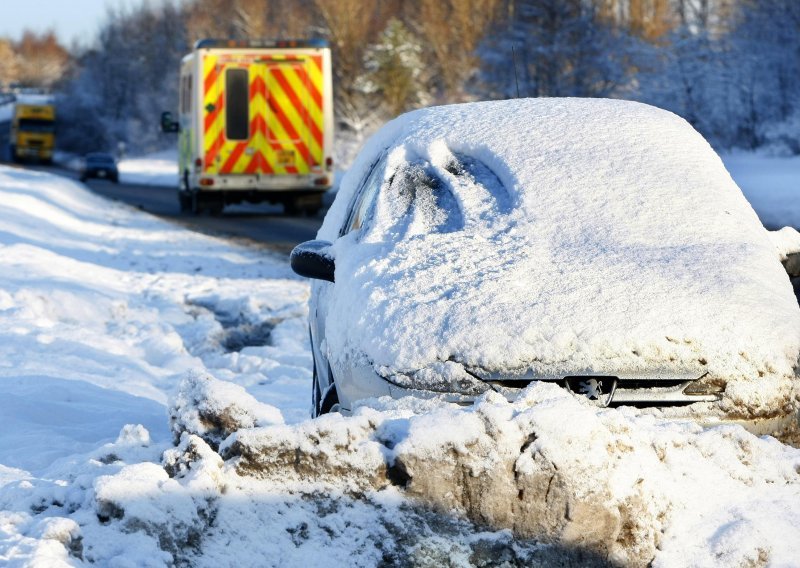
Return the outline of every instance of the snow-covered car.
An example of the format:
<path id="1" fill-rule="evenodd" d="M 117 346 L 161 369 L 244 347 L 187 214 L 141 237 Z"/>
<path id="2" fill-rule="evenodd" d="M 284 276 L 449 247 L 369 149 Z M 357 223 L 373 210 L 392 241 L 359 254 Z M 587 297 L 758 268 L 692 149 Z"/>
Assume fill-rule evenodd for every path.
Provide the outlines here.
<path id="1" fill-rule="evenodd" d="M 345 177 L 316 240 L 296 246 L 290 258 L 296 273 L 314 278 L 310 301 L 310 327 L 314 364 L 313 413 L 351 410 L 356 401 L 372 397 L 416 395 L 467 404 L 491 389 L 512 398 L 532 381 L 552 381 L 605 405 L 631 404 L 667 407 L 710 419 L 741 419 L 768 429 L 794 421 L 798 398 L 796 371 L 800 352 L 800 311 L 782 260 L 800 249 L 800 236 L 793 228 L 771 234 L 763 226 L 709 144 L 683 119 L 657 108 L 629 101 L 588 99 L 523 99 L 437 107 L 408 113 L 385 125 L 366 145 Z"/>
<path id="2" fill-rule="evenodd" d="M 111 154 L 99 152 L 86 154 L 83 160 L 80 175 L 80 180 L 85 181 L 90 178 L 107 179 L 117 184 L 119 177 L 117 163 L 115 159 Z"/>

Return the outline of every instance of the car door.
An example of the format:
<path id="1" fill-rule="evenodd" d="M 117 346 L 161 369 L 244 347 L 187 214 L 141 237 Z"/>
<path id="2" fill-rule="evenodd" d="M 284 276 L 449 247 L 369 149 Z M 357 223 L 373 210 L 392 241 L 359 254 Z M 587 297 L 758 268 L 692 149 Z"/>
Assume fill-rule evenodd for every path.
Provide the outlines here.
<path id="1" fill-rule="evenodd" d="M 326 324 L 328 313 L 328 300 L 334 283 L 314 279 L 312 283 L 312 295 L 309 314 L 311 343 L 320 389 L 320 401 L 325 400 L 325 396 L 334 384 L 325 346 Z M 384 152 L 374 162 L 362 180 L 349 206 L 345 221 L 339 231 L 340 238 L 354 231 L 361 230 L 371 214 L 380 189 L 383 184 L 386 165 L 386 153 Z"/>

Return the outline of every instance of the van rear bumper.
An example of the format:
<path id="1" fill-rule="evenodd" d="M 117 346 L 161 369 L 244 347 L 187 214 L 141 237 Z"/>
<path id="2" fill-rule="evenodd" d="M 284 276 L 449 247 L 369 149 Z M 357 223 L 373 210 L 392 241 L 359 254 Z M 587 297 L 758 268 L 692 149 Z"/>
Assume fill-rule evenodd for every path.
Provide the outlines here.
<path id="1" fill-rule="evenodd" d="M 306 175 L 275 175 L 259 174 L 247 175 L 243 174 L 233 175 L 195 175 L 190 181 L 191 186 L 199 189 L 205 192 L 238 190 L 245 191 L 282 192 L 295 190 L 319 193 L 324 192 L 331 188 L 334 180 L 332 172 Z"/>

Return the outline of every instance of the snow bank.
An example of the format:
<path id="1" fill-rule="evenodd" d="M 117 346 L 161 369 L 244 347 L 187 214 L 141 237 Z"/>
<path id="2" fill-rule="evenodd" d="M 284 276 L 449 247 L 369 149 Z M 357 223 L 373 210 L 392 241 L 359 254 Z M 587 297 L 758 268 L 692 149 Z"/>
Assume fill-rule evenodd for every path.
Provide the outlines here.
<path id="1" fill-rule="evenodd" d="M 121 159 L 118 164 L 121 183 L 143 185 L 149 185 L 165 187 L 177 187 L 179 177 L 178 172 L 177 150 L 169 150 L 143 157 L 133 157 Z"/>
<path id="2" fill-rule="evenodd" d="M 470 409 L 411 399 L 373 401 L 350 417 L 331 415 L 298 424 L 243 429 L 231 435 L 219 448 L 224 462 L 199 438 L 184 433 L 179 446 L 165 454 L 164 464 L 172 479 L 154 468 L 125 470 L 107 482 L 119 488 L 112 500 L 121 509 L 110 523 L 137 527 L 135 519 L 147 517 L 147 527 L 135 529 L 152 535 L 177 530 L 171 521 L 153 522 L 183 503 L 177 527 L 206 526 L 195 540 L 173 557 L 193 565 L 210 566 L 225 559 L 232 539 L 253 553 L 243 564 L 279 566 L 306 561 L 326 549 L 325 563 L 373 566 L 389 559 L 406 566 L 422 551 L 434 566 L 450 556 L 451 566 L 475 565 L 488 546 L 491 562 L 502 558 L 528 565 L 537 560 L 559 565 L 692 566 L 764 564 L 791 565 L 799 551 L 795 528 L 800 521 L 800 451 L 767 438 L 757 438 L 735 425 L 704 429 L 692 422 L 668 421 L 630 409 L 600 409 L 554 385 L 541 383 L 530 386 L 514 404 L 491 392 Z M 146 496 L 146 510 L 121 487 L 152 483 L 161 480 Z"/>
<path id="3" fill-rule="evenodd" d="M 796 403 L 794 372 L 800 350 L 800 310 L 773 243 L 714 151 L 690 125 L 673 114 L 638 103 L 611 100 L 529 99 L 432 108 L 409 113 L 389 123 L 372 139 L 344 180 L 318 237 L 332 241 L 337 265 L 335 286 L 320 285 L 330 300 L 326 347 L 334 369 L 346 369 L 354 359 L 372 365 L 381 375 L 407 374 L 448 360 L 477 373 L 512 377 L 531 372 L 544 378 L 586 374 L 685 373 L 729 383 L 722 409 L 732 414 L 768 416 Z M 355 186 L 385 149 L 387 157 L 371 225 L 337 239 Z"/>
<path id="4" fill-rule="evenodd" d="M 196 391 L 215 395 L 213 407 L 229 411 L 232 421 L 218 426 L 234 428 L 306 418 L 310 361 L 305 332 L 308 286 L 294 277 L 283 259 L 263 250 L 232 246 L 221 240 L 192 233 L 126 206 L 101 199 L 73 182 L 42 173 L 0 167 L 0 387 L 0 410 L 4 435 L 0 437 L 0 563 L 39 566 L 74 565 L 80 561 L 148 565 L 170 562 L 171 554 L 161 549 L 163 535 L 140 536 L 131 526 L 109 536 L 103 530 L 106 514 L 128 504 L 110 496 L 127 486 L 109 479 L 129 465 L 133 468 L 127 475 L 148 477 L 136 499 L 165 480 L 161 457 L 171 440 L 167 402 L 175 399 L 182 380 L 188 376 L 225 379 L 210 391 L 197 378 Z M 193 406 L 195 431 L 213 435 L 215 426 L 204 422 L 205 408 Z M 192 533 L 190 525 L 164 530 L 176 544 Z M 183 415 L 182 430 L 190 430 L 190 415 Z M 102 499 L 92 497 L 101 488 Z"/>
<path id="5" fill-rule="evenodd" d="M 243 429 L 283 423 L 281 411 L 273 406 L 260 403 L 241 386 L 227 382 L 215 381 L 211 377 L 190 374 L 183 381 L 176 399 L 171 403 L 170 427 L 178 440 L 186 432 L 199 436 L 216 448 L 220 442 L 236 431 Z"/>

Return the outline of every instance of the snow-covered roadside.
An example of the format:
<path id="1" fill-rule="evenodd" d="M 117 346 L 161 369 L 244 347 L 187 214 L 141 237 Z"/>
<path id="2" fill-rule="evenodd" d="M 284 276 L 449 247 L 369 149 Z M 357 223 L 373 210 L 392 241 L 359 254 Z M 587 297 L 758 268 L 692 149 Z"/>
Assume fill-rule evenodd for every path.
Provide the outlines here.
<path id="1" fill-rule="evenodd" d="M 614 562 L 631 565 L 696 566 L 793 565 L 800 552 L 800 451 L 767 438 L 760 439 L 733 425 L 706 430 L 687 422 L 668 422 L 630 410 L 600 410 L 550 385 L 533 386 L 514 404 L 490 394 L 473 409 L 435 406 L 423 401 L 379 402 L 348 419 L 337 415 L 306 421 L 311 375 L 306 333 L 307 284 L 293 278 L 282 259 L 184 231 L 129 208 L 104 201 L 72 183 L 52 176 L 2 168 L 0 172 L 0 413 L 0 564 L 24 566 L 190 566 L 441 565 L 584 565 Z"/>
<path id="2" fill-rule="evenodd" d="M 120 160 L 118 166 L 121 183 L 167 187 L 176 187 L 178 178 L 178 158 L 176 150 L 167 150 L 154 154 L 137 158 L 124 158 Z"/>
<path id="3" fill-rule="evenodd" d="M 195 234 L 102 199 L 68 180 L 34 172 L 1 168 L 0 173 L 0 303 L 0 413 L 4 429 L 0 441 L 0 484 L 5 485 L 0 501 L 0 563 L 15 558 L 33 519 L 26 505 L 21 511 L 7 492 L 41 482 L 52 488 L 75 478 L 85 465 L 95 475 L 120 468 L 92 458 L 108 443 L 113 443 L 127 423 L 144 425 L 123 436 L 117 444 L 151 447 L 140 451 L 156 461 L 170 438 L 166 406 L 186 371 L 194 370 L 238 382 L 268 401 L 280 404 L 288 421 L 306 417 L 310 360 L 305 342 L 307 284 L 295 279 L 283 260 L 264 251 L 233 247 L 222 241 Z"/>
<path id="4" fill-rule="evenodd" d="M 800 228 L 800 156 L 790 157 L 772 157 L 759 154 L 742 152 L 721 155 L 724 163 L 733 178 L 755 210 L 763 224 L 770 229 L 778 229 L 785 226 Z"/>

